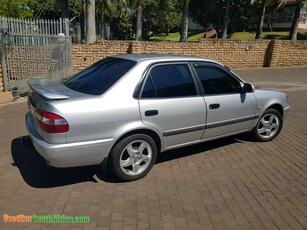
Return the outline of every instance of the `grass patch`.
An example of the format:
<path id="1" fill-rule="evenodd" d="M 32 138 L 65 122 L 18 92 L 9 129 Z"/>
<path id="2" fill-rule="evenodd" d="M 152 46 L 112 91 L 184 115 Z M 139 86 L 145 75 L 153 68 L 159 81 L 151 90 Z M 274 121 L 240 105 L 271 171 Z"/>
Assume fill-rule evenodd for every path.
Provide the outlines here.
<path id="1" fill-rule="evenodd" d="M 164 34 L 153 36 L 150 39 L 150 41 L 158 41 L 171 42 L 169 41 L 175 42 L 179 42 L 180 40 L 180 33 L 178 32 L 174 32 L 176 33 L 169 33 L 168 35 Z M 204 32 L 195 32 L 193 31 L 188 33 L 188 41 L 191 42 L 198 42 L 200 38 L 203 38 L 204 36 Z"/>
<path id="2" fill-rule="evenodd" d="M 266 32 L 264 31 L 262 35 L 263 39 L 271 39 L 269 40 L 276 39 L 280 39 L 285 40 L 289 38 L 289 32 Z M 233 40 L 254 40 L 256 35 L 256 32 L 235 32 L 231 38 Z"/>
<path id="3" fill-rule="evenodd" d="M 164 34 L 154 36 L 150 37 L 150 41 L 179 41 L 180 36 L 179 33 L 179 32 L 175 33 L 169 33 L 168 35 Z"/>
<path id="4" fill-rule="evenodd" d="M 297 39 L 300 40 L 307 40 L 307 32 L 303 33 L 298 33 L 297 35 Z"/>
<path id="5" fill-rule="evenodd" d="M 180 38 L 180 34 L 181 33 L 178 32 L 174 33 L 169 33 L 167 36 L 166 34 L 158 35 L 151 37 L 150 40 L 151 41 L 179 42 Z M 268 32 L 264 31 L 262 36 L 264 40 L 265 39 L 273 40 L 274 39 L 281 40 L 285 40 L 289 39 L 289 32 L 285 31 L 279 32 Z M 231 40 L 254 40 L 256 35 L 256 32 L 235 32 L 231 38 Z M 200 38 L 204 38 L 204 32 L 189 32 L 188 37 L 188 41 L 191 42 L 198 42 Z M 303 33 L 298 33 L 297 38 L 299 40 L 307 40 L 307 32 Z"/>

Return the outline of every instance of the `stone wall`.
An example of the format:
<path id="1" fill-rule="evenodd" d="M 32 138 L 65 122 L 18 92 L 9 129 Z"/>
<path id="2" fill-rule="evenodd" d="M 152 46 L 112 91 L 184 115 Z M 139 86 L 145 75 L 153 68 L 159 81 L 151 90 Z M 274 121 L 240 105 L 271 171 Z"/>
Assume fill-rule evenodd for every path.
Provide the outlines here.
<path id="1" fill-rule="evenodd" d="M 204 57 L 216 60 L 232 68 L 239 68 L 258 67 L 267 66 L 265 60 L 267 49 L 270 44 L 270 40 L 252 41 L 236 41 L 215 39 L 209 40 L 202 39 L 199 43 L 184 43 L 154 42 L 133 42 L 133 53 L 156 53 L 171 54 L 188 55 Z"/>
<path id="2" fill-rule="evenodd" d="M 118 54 L 122 54 L 131 53 L 131 41 L 102 41 L 104 42 L 99 42 L 93 45 L 78 44 L 74 44 L 73 47 L 72 54 L 73 52 L 73 72 L 77 72 L 92 64 L 101 59 L 107 56 Z"/>
<path id="3" fill-rule="evenodd" d="M 129 53 L 136 54 L 169 54 L 190 55 L 204 57 L 216 60 L 232 68 L 268 67 L 294 66 L 307 65 L 307 41 L 293 41 L 271 40 L 259 40 L 243 41 L 227 40 L 213 39 L 211 40 L 201 39 L 200 42 L 191 43 L 169 42 L 148 42 L 126 41 L 102 41 L 96 44 L 90 45 L 81 44 L 73 45 L 73 57 L 74 73 L 88 66 L 98 60 L 109 55 Z"/>
<path id="4" fill-rule="evenodd" d="M 0 94 L 3 90 L 4 92 L 4 84 L 2 74 L 2 70 L 1 61 L 0 63 Z"/>
<path id="5" fill-rule="evenodd" d="M 307 63 L 307 41 L 293 41 L 287 40 L 283 41 L 281 40 L 277 40 L 275 41 L 274 52 L 275 57 L 272 57 L 272 64 L 274 64 L 270 66 L 278 67 L 295 66 L 306 65 Z"/>

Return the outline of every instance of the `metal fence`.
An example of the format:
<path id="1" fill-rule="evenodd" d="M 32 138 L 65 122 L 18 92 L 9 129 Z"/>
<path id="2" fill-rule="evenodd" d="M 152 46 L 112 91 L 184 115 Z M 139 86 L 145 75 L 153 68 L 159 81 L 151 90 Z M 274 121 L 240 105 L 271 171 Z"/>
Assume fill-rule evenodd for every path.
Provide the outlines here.
<path id="1" fill-rule="evenodd" d="M 2 30 L 2 32 L 6 32 L 13 35 L 15 34 L 24 35 L 56 35 L 62 32 L 65 36 L 69 36 L 69 20 L 67 19 L 52 20 L 36 19 L 20 19 L 0 17 L 0 27 Z"/>
<path id="2" fill-rule="evenodd" d="M 33 78 L 46 78 L 54 80 L 56 79 L 60 80 L 72 74 L 72 49 L 71 38 L 69 35 L 69 23 L 68 19 L 62 20 L 24 20 L 0 17 L 0 34 L 1 62 L 4 85 L 4 90 L 7 91 L 18 88 L 18 93 L 25 93 L 29 91 L 27 80 Z"/>

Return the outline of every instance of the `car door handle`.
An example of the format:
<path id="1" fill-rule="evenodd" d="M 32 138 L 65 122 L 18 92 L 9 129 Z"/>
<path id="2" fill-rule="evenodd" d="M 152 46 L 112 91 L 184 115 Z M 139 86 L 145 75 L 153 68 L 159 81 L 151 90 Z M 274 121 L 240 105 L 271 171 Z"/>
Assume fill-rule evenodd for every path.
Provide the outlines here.
<path id="1" fill-rule="evenodd" d="M 210 104 L 209 107 L 209 109 L 213 110 L 214 109 L 218 109 L 220 106 L 220 104 Z"/>
<path id="2" fill-rule="evenodd" d="M 147 110 L 149 111 L 145 111 L 145 116 L 154 116 L 158 115 L 158 110 Z"/>

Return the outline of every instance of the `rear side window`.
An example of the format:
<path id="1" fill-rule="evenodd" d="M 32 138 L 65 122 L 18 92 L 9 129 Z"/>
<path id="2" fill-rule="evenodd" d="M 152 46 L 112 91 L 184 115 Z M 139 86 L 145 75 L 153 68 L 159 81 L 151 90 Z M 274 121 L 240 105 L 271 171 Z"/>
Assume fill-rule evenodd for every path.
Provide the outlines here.
<path id="1" fill-rule="evenodd" d="M 180 97 L 193 96 L 197 94 L 193 79 L 187 64 L 170 64 L 168 65 L 160 65 L 153 67 L 150 71 L 145 83 L 142 94 L 141 98 L 153 98 L 157 97 L 159 98 Z"/>
<path id="2" fill-rule="evenodd" d="M 104 93 L 108 89 L 136 64 L 136 62 L 124 59 L 116 58 L 107 58 L 101 60 L 82 71 L 78 73 L 70 78 L 63 81 L 64 85 L 76 91 L 88 94 L 96 95 L 100 95 Z"/>

